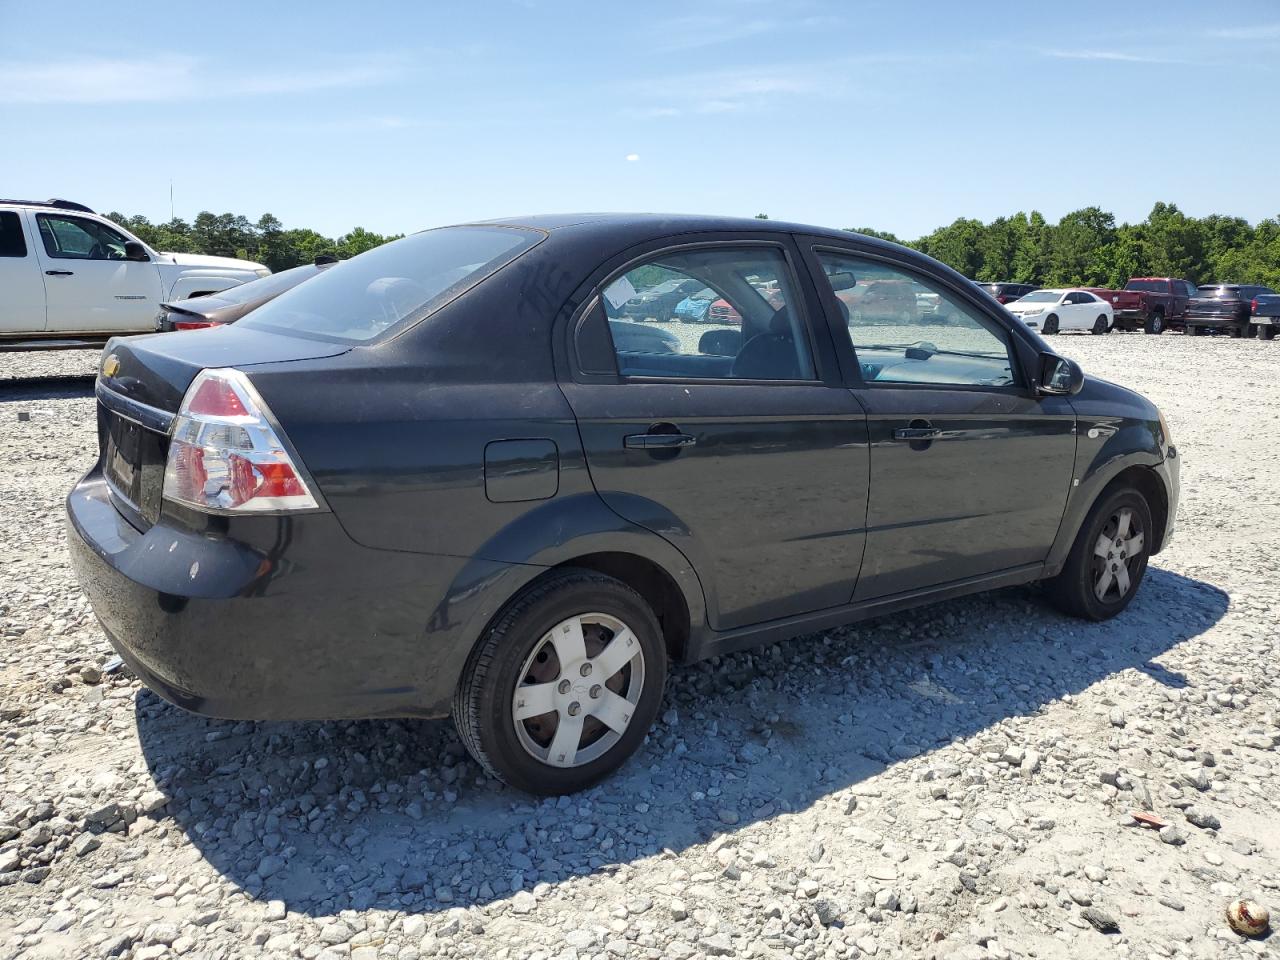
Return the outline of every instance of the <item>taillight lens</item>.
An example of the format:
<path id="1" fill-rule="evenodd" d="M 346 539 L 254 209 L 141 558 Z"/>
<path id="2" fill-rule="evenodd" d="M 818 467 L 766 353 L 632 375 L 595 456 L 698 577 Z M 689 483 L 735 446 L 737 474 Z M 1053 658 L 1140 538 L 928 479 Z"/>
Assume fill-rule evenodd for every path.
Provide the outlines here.
<path id="1" fill-rule="evenodd" d="M 210 328 L 221 325 L 214 322 L 205 320 L 193 320 L 189 321 L 181 320 L 174 320 L 173 325 L 174 331 L 180 331 Z"/>
<path id="2" fill-rule="evenodd" d="M 266 406 L 243 372 L 227 369 L 203 370 L 189 386 L 173 426 L 163 485 L 163 498 L 201 510 L 222 513 L 276 512 L 315 509 L 319 506 L 278 433 L 269 420 Z"/>
<path id="3" fill-rule="evenodd" d="M 1252 299 L 1250 305 L 1251 313 L 1256 314 L 1258 313 L 1258 303 L 1257 299 Z"/>

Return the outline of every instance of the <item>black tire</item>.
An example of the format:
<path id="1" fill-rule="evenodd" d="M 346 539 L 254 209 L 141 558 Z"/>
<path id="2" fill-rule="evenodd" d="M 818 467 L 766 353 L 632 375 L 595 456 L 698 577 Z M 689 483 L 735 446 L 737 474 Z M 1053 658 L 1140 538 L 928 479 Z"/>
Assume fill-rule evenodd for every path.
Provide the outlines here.
<path id="1" fill-rule="evenodd" d="M 1266 341 L 1270 341 L 1274 339 L 1276 333 L 1276 329 L 1274 325 L 1269 324 L 1257 326 L 1259 339 Z"/>
<path id="2" fill-rule="evenodd" d="M 1056 335 L 1059 331 L 1059 318 L 1055 315 L 1050 315 L 1044 322 L 1042 326 L 1042 335 Z"/>
<path id="3" fill-rule="evenodd" d="M 1198 325 L 1192 325 L 1188 324 L 1185 328 L 1186 334 L 1190 336 L 1198 336 L 1203 335 L 1205 329 Z"/>
<path id="4" fill-rule="evenodd" d="M 1165 327 L 1164 316 L 1162 312 L 1157 310 L 1148 316 L 1144 325 L 1144 333 L 1151 335 L 1158 335 L 1164 332 Z"/>
<path id="5" fill-rule="evenodd" d="M 1122 487 L 1105 493 L 1090 511 L 1082 525 L 1061 572 L 1046 582 L 1046 593 L 1051 602 L 1064 613 L 1087 620 L 1100 621 L 1113 617 L 1125 609 L 1139 589 L 1147 567 L 1153 534 L 1151 511 L 1144 497 L 1133 487 Z M 1130 510 L 1130 535 L 1135 522 L 1143 536 L 1141 549 L 1124 558 L 1096 556 L 1095 549 L 1104 533 L 1110 533 L 1121 510 Z M 1106 567 L 1117 563 L 1124 565 L 1129 587 L 1123 594 L 1119 593 L 1119 580 L 1114 573 L 1102 598 L 1096 592 Z"/>
<path id="6" fill-rule="evenodd" d="M 1109 332 L 1107 320 L 1105 315 L 1099 315 L 1090 331 L 1094 335 L 1102 335 Z"/>
<path id="7" fill-rule="evenodd" d="M 1243 337 L 1251 339 L 1255 338 L 1258 332 L 1258 328 L 1253 324 L 1249 323 L 1244 326 Z"/>
<path id="8" fill-rule="evenodd" d="M 520 790 L 542 795 L 570 794 L 593 785 L 621 766 L 642 743 L 659 712 L 667 673 L 667 656 L 658 620 L 644 598 L 622 582 L 591 570 L 567 569 L 534 584 L 519 595 L 500 613 L 474 648 L 464 668 L 454 698 L 452 714 L 463 744 L 485 771 Z M 530 754 L 517 732 L 513 699 L 526 663 L 545 642 L 552 628 L 568 619 L 588 613 L 600 613 L 624 622 L 638 642 L 643 658 L 643 681 L 633 713 L 618 740 L 601 755 L 579 766 L 557 767 Z M 579 749 L 590 749 L 581 739 Z"/>
<path id="9" fill-rule="evenodd" d="M 1227 328 L 1228 336 L 1233 339 L 1237 339 L 1242 338 L 1244 332 L 1240 324 L 1230 324 Z"/>

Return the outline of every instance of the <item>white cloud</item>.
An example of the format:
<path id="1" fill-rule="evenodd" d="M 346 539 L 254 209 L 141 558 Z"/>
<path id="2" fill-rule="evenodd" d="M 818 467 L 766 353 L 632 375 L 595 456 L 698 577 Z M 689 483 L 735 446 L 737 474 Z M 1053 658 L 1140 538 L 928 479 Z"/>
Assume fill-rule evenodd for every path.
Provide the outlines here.
<path id="1" fill-rule="evenodd" d="M 778 100 L 800 96 L 820 98 L 841 98 L 848 95 L 861 68 L 915 62 L 918 57 L 891 55 L 869 55 L 831 61 L 711 70 L 666 75 L 653 80 L 629 84 L 628 89 L 638 99 L 648 100 L 649 104 L 625 109 L 623 114 L 644 118 L 670 117 L 686 114 L 712 114 L 738 112 L 766 106 Z M 940 61 L 933 57 L 930 62 L 936 65 Z"/>
<path id="2" fill-rule="evenodd" d="M 381 59 L 323 69 L 245 72 L 199 58 L 170 55 L 126 59 L 66 57 L 0 64 L 0 102 L 41 104 L 54 103 L 75 103 L 86 104 L 224 99 L 233 97 L 287 94 L 372 85 L 387 81 L 404 72 L 398 61 Z"/>
<path id="3" fill-rule="evenodd" d="M 1174 64 L 1187 62 L 1169 58 L 1109 50 L 1045 50 L 1041 52 L 1047 56 L 1059 59 L 1090 61 L 1103 61 L 1148 64 Z"/>
<path id="4" fill-rule="evenodd" d="M 625 159 L 629 162 L 636 162 L 640 160 L 640 155 L 636 153 L 631 153 L 626 155 Z"/>
<path id="5" fill-rule="evenodd" d="M 1210 35 L 1218 38 L 1238 40 L 1273 40 L 1280 39 L 1280 22 L 1222 28 L 1211 30 Z"/>

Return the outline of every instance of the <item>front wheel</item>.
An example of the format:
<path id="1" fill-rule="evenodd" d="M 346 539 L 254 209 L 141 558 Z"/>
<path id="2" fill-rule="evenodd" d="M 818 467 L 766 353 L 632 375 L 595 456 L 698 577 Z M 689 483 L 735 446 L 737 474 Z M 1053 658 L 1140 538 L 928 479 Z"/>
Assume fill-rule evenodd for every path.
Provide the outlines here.
<path id="1" fill-rule="evenodd" d="M 1108 333 L 1109 329 L 1106 316 L 1101 314 L 1096 320 L 1090 332 L 1094 335 L 1100 335 Z"/>
<path id="2" fill-rule="evenodd" d="M 1056 335 L 1059 331 L 1059 318 L 1055 315 L 1050 315 L 1044 322 L 1042 329 L 1042 335 Z"/>
<path id="3" fill-rule="evenodd" d="M 1146 500 L 1136 489 L 1125 487 L 1104 496 L 1091 510 L 1080 530 L 1061 572 L 1046 583 L 1049 599 L 1062 611 L 1076 617 L 1098 621 L 1112 618 L 1127 607 L 1141 583 L 1148 563 L 1152 530 L 1151 512 Z"/>
<path id="4" fill-rule="evenodd" d="M 667 658 L 660 627 L 651 608 L 634 590 L 616 579 L 587 570 L 566 570 L 527 589 L 499 616 L 470 655 L 454 697 L 453 716 L 463 742 L 474 758 L 492 775 L 521 790 L 542 795 L 572 794 L 597 782 L 618 768 L 641 745 L 658 712 L 666 679 Z"/>

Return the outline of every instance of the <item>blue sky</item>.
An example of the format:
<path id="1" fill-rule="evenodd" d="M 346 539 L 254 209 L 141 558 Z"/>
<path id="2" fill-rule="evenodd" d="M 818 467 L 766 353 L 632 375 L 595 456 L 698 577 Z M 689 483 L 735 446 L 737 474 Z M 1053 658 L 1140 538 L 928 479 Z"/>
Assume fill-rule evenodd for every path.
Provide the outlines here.
<path id="1" fill-rule="evenodd" d="M 336 235 L 356 226 L 392 233 L 482 217 L 577 210 L 653 210 L 771 216 L 832 226 L 873 226 L 910 239 L 963 215 L 984 219 L 1035 207 L 1051 218 L 1092 203 L 1136 221 L 1161 199 L 1194 214 L 1280 215 L 1280 3 L 1264 2 L 986 3 L 793 0 L 696 0 L 619 3 L 533 0 L 475 0 L 469 3 L 36 3 L 0 0 L 0 196 L 76 198 L 95 207 L 168 219 L 171 178 L 177 215 L 187 218 L 204 209 L 276 217 Z"/>

